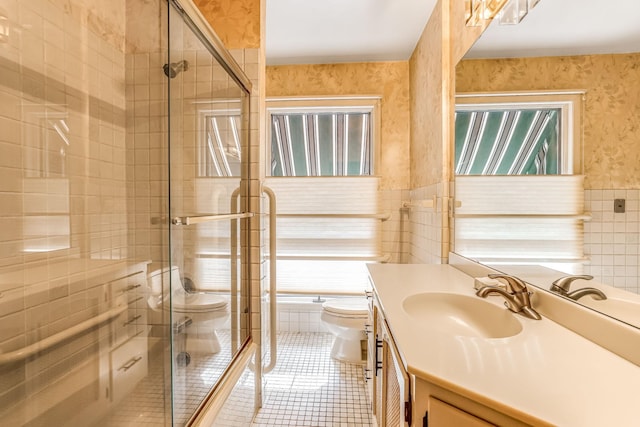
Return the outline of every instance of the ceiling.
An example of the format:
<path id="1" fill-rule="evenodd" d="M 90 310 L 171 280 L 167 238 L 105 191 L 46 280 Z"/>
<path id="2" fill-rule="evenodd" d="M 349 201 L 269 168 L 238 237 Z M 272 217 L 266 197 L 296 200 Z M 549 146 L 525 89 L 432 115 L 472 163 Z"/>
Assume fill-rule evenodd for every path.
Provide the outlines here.
<path id="1" fill-rule="evenodd" d="M 266 55 L 268 65 L 407 60 L 413 51 L 437 0 L 266 0 Z M 511 26 L 497 25 L 497 21 L 490 26 L 468 54 L 467 58 L 492 57 L 535 56 L 635 52 L 640 52 L 640 0 L 542 0 L 520 24 Z"/>
<path id="2" fill-rule="evenodd" d="M 286 64 L 357 62 L 407 60 L 413 51 L 437 0 L 266 0 L 266 47 L 267 65 Z"/>
<path id="3" fill-rule="evenodd" d="M 496 19 L 467 54 L 466 58 L 481 58 L 571 55 L 640 52 L 640 0 L 542 0 L 518 25 L 500 25 Z"/>

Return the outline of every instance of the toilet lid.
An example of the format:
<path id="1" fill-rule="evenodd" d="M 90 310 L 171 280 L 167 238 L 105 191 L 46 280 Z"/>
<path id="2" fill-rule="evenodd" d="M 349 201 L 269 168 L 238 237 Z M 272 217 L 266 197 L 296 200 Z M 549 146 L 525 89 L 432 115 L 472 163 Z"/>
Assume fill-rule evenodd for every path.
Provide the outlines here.
<path id="1" fill-rule="evenodd" d="M 366 299 L 362 298 L 346 298 L 342 299 L 335 299 L 326 301 L 323 305 L 323 309 L 327 312 L 343 316 L 364 316 L 368 315 L 368 303 Z"/>
<path id="2" fill-rule="evenodd" d="M 203 312 L 219 310 L 226 307 L 227 303 L 227 300 L 221 296 L 212 294 L 199 294 L 195 295 L 190 295 L 186 300 L 180 297 L 172 299 L 172 308 L 176 311 Z"/>

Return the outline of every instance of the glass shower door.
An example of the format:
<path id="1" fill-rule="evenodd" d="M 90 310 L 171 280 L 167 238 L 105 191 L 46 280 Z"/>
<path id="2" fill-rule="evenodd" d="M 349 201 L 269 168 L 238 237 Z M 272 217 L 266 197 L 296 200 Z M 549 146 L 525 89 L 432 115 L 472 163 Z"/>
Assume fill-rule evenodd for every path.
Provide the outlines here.
<path id="1" fill-rule="evenodd" d="M 248 338 L 248 281 L 246 255 L 248 218 L 252 215 L 246 212 L 247 157 L 248 91 L 239 83 L 223 60 L 224 56 L 203 36 L 179 7 L 171 7 L 169 15 L 169 56 L 163 68 L 169 82 L 169 162 L 171 293 L 172 371 L 174 425 L 183 425 L 197 410 Z"/>

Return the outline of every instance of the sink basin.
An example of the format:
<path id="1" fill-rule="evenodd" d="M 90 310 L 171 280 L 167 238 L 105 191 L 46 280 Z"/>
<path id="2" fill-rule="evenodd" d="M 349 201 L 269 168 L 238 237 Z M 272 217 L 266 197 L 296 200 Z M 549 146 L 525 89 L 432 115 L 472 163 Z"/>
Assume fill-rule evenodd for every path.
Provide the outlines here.
<path id="1" fill-rule="evenodd" d="M 493 304 L 477 297 L 448 293 L 422 293 L 408 296 L 403 302 L 403 310 L 424 328 L 436 329 L 442 332 L 457 336 L 488 338 L 502 338 L 514 336 L 522 330 L 522 325 L 508 309 Z"/>

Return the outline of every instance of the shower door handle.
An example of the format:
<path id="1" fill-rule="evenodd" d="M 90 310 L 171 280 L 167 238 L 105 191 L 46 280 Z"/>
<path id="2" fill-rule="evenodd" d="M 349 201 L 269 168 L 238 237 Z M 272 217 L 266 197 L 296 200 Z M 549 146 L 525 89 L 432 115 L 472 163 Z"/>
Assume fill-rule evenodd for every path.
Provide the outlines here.
<path id="1" fill-rule="evenodd" d="M 194 224 L 203 223 L 222 220 L 232 220 L 245 218 L 249 218 L 254 216 L 254 212 L 242 212 L 240 213 L 221 214 L 209 215 L 200 215 L 192 216 L 176 217 L 172 218 L 171 223 L 178 226 L 185 225 L 185 226 Z"/>

